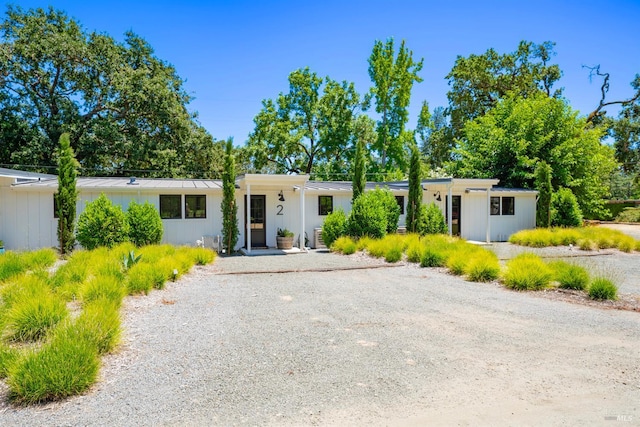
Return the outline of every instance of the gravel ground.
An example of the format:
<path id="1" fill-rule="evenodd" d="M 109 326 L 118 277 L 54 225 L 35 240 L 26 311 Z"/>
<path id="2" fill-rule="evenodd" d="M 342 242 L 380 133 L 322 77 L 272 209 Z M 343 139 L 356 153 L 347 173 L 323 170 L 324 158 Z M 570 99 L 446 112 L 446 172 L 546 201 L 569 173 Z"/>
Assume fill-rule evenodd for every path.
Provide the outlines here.
<path id="1" fill-rule="evenodd" d="M 146 297 L 127 298 L 124 310 L 125 339 L 118 354 L 105 357 L 100 382 L 85 395 L 61 402 L 22 409 L 0 402 L 0 425 L 112 426 L 205 425 L 475 425 L 601 425 L 613 417 L 639 424 L 640 416 L 640 314 L 633 312 L 587 307 L 506 290 L 496 284 L 469 283 L 436 269 L 421 269 L 412 265 L 390 266 L 360 255 L 344 256 L 320 252 L 288 256 L 223 258 Z M 302 270 L 297 272 L 276 273 L 281 270 Z"/>

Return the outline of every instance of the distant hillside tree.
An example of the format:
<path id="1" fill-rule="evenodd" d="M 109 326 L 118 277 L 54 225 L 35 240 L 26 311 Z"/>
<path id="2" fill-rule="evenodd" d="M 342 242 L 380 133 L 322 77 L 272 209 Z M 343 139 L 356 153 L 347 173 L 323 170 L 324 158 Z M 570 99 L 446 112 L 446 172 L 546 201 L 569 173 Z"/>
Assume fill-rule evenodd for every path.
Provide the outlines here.
<path id="1" fill-rule="evenodd" d="M 415 146 L 412 150 L 409 173 L 409 179 L 408 183 L 409 189 L 406 214 L 406 226 L 408 232 L 415 233 L 419 231 L 418 227 L 421 221 L 421 217 L 424 213 L 424 209 L 422 205 L 423 193 L 422 186 L 420 152 Z"/>

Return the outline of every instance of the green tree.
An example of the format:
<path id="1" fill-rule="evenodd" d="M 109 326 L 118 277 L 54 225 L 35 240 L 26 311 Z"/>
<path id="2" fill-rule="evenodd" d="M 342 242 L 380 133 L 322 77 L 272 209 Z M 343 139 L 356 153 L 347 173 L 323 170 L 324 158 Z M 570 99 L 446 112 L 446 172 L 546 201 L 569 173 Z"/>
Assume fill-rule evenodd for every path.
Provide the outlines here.
<path id="1" fill-rule="evenodd" d="M 359 103 L 359 96 L 353 84 L 345 81 L 339 83 L 328 78 L 322 79 L 307 68 L 293 71 L 289 76 L 289 90 L 287 94 L 280 93 L 276 100 L 267 99 L 262 102 L 263 107 L 254 119 L 255 127 L 249 138 L 248 145 L 251 151 L 254 165 L 258 170 L 268 166 L 270 171 L 278 173 L 300 173 L 313 174 L 316 163 L 340 161 L 348 149 L 348 143 L 351 138 L 354 115 Z"/>
<path id="2" fill-rule="evenodd" d="M 551 220 L 551 202 L 553 191 L 551 181 L 551 168 L 545 161 L 539 161 L 535 170 L 535 186 L 539 193 L 536 214 L 537 220 L 536 222 L 538 227 L 549 227 Z"/>
<path id="3" fill-rule="evenodd" d="M 485 115 L 467 123 L 464 127 L 457 154 L 460 160 L 449 165 L 449 171 L 455 176 L 463 178 L 498 178 L 505 187 L 535 188 L 535 167 L 541 159 L 548 163 L 552 170 L 552 184 L 554 191 L 561 187 L 569 188 L 576 196 L 584 214 L 589 216 L 601 214 L 604 198 L 608 197 L 608 186 L 609 178 L 616 165 L 611 148 L 600 143 L 604 130 L 586 125 L 585 119 L 580 117 L 561 99 L 550 98 L 543 93 L 526 98 L 511 96 L 500 101 L 495 108 Z"/>
<path id="4" fill-rule="evenodd" d="M 408 118 L 408 108 L 410 101 L 411 92 L 414 82 L 421 82 L 422 78 L 418 76 L 423 66 L 423 59 L 416 63 L 413 59 L 413 52 L 407 49 L 403 40 L 396 55 L 393 37 L 384 42 L 376 41 L 368 61 L 369 65 L 368 71 L 373 85 L 365 98 L 364 108 L 368 109 L 372 100 L 375 101 L 375 110 L 380 116 L 377 126 L 377 140 L 374 148 L 379 155 L 380 167 L 383 173 L 398 165 L 407 154 L 406 138 L 402 138 Z"/>
<path id="5" fill-rule="evenodd" d="M 583 217 L 576 197 L 570 189 L 560 187 L 552 196 L 551 209 L 551 225 L 561 227 L 577 227 L 582 225 Z"/>
<path id="6" fill-rule="evenodd" d="M 73 149 L 71 148 L 68 134 L 64 133 L 60 137 L 58 155 L 58 189 L 54 196 L 58 219 L 57 233 L 59 245 L 60 253 L 64 255 L 72 251 L 75 244 L 75 229 L 76 205 L 78 194 L 76 186 L 77 178 L 77 170 L 78 164 L 74 156 Z"/>
<path id="7" fill-rule="evenodd" d="M 153 48 L 142 38 L 131 32 L 126 33 L 123 42 L 117 42 L 107 34 L 85 31 L 79 23 L 53 8 L 24 10 L 19 7 L 8 6 L 6 18 L 0 25 L 0 110 L 7 126 L 0 126 L 0 137 L 9 149 L 0 151 L 0 162 L 38 165 L 42 171 L 53 163 L 52 154 L 61 134 L 68 131 L 70 142 L 85 175 L 128 175 L 131 169 L 140 175 L 163 176 L 186 176 L 206 169 L 207 162 L 215 153 L 213 141 L 186 108 L 191 99 L 183 88 L 183 82 L 172 66 L 154 56 Z"/>
<path id="8" fill-rule="evenodd" d="M 91 250 L 100 246 L 104 246 L 110 248 L 127 240 L 128 232 L 128 224 L 125 215 L 120 206 L 113 204 L 103 192 L 98 198 L 93 201 L 88 203 L 85 209 L 79 216 L 77 228 L 77 240 L 86 249 Z"/>
<path id="9" fill-rule="evenodd" d="M 364 192 L 366 184 L 366 169 L 364 147 L 364 142 L 359 138 L 356 142 L 356 149 L 354 161 L 354 169 L 352 185 L 353 189 L 352 202 Z"/>
<path id="10" fill-rule="evenodd" d="M 612 130 L 612 136 L 614 140 L 614 146 L 616 158 L 621 165 L 623 172 L 633 177 L 636 182 L 636 185 L 640 184 L 640 75 L 636 75 L 634 81 L 630 84 L 637 93 L 636 97 L 623 105 L 618 117 L 613 123 Z"/>
<path id="11" fill-rule="evenodd" d="M 492 109 L 502 99 L 510 93 L 526 97 L 541 92 L 549 96 L 559 97 L 562 90 L 552 90 L 553 85 L 561 78 L 561 71 L 557 65 L 548 63 L 555 54 L 554 49 L 555 43 L 547 41 L 539 45 L 525 41 L 521 41 L 516 51 L 501 55 L 492 48 L 480 55 L 473 54 L 467 57 L 458 56 L 452 69 L 446 77 L 451 88 L 447 95 L 449 102 L 449 111 L 454 136 L 459 137 L 466 122 L 482 116 Z"/>
<path id="12" fill-rule="evenodd" d="M 418 232 L 418 225 L 420 222 L 420 216 L 423 212 L 423 208 L 421 210 L 423 195 L 421 171 L 420 154 L 417 148 L 413 147 L 412 152 L 409 173 L 408 187 L 409 187 L 406 216 L 406 223 L 407 231 L 413 233 Z"/>
<path id="13" fill-rule="evenodd" d="M 161 242 L 163 234 L 163 224 L 159 213 L 155 206 L 147 201 L 143 204 L 139 204 L 132 199 L 128 207 L 126 218 L 128 226 L 128 240 L 139 247 L 146 245 L 157 244 Z"/>
<path id="14" fill-rule="evenodd" d="M 239 233 L 237 217 L 237 204 L 235 198 L 235 181 L 236 177 L 235 162 L 233 151 L 233 143 L 231 139 L 227 139 L 226 145 L 224 167 L 224 171 L 222 179 L 223 185 L 223 197 L 221 209 L 223 220 L 223 241 L 229 253 L 233 252 L 237 243 Z"/>
<path id="15" fill-rule="evenodd" d="M 442 168 L 446 162 L 450 161 L 455 145 L 447 119 L 444 107 L 436 107 L 433 111 L 433 115 L 429 110 L 426 100 L 422 106 L 416 128 L 416 134 L 421 142 L 419 144 L 421 153 L 427 163 L 432 170 Z"/>

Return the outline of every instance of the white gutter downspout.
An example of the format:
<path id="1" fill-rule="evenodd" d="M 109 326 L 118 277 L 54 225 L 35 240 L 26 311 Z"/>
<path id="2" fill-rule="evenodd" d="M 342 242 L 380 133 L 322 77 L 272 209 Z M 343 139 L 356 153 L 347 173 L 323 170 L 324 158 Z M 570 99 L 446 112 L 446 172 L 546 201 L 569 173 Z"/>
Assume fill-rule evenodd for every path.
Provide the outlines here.
<path id="1" fill-rule="evenodd" d="M 490 243 L 491 239 L 490 227 L 491 217 L 491 188 L 487 188 L 487 214 L 486 235 L 486 243 Z"/>
<path id="2" fill-rule="evenodd" d="M 251 253 L 251 197 L 250 184 L 247 184 L 246 187 L 246 227 L 245 234 L 246 232 L 247 253 Z"/>
<path id="3" fill-rule="evenodd" d="M 299 247 L 301 251 L 306 250 L 305 241 L 305 186 L 304 184 L 300 186 L 300 206 L 301 224 L 299 240 Z"/>

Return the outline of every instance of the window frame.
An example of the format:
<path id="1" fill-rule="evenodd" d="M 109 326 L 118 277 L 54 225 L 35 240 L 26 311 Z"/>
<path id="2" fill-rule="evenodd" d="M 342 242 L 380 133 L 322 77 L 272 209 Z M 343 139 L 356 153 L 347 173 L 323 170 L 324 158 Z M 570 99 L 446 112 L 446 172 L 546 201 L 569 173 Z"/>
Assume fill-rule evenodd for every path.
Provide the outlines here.
<path id="1" fill-rule="evenodd" d="M 185 219 L 207 219 L 206 195 L 200 194 L 186 194 L 184 197 L 184 215 Z M 190 208 L 188 199 L 194 199 L 195 203 L 195 209 Z M 192 216 L 188 214 L 191 211 L 195 212 Z"/>
<path id="2" fill-rule="evenodd" d="M 321 216 L 326 216 L 332 213 L 334 208 L 333 203 L 333 196 L 331 195 L 319 195 L 318 198 L 318 215 Z M 330 206 L 325 206 L 327 202 L 323 203 L 323 200 L 329 200 L 330 202 Z"/>
<path id="3" fill-rule="evenodd" d="M 159 194 L 159 212 L 161 219 L 165 220 L 178 219 L 182 219 L 183 215 L 182 210 L 182 195 L 178 194 Z M 174 205 L 177 198 L 177 205 L 179 213 L 175 213 L 171 216 L 163 216 L 164 211 L 163 208 L 164 204 L 165 206 L 166 200 L 174 199 L 173 203 Z M 176 206 L 169 206 L 167 211 L 174 211 Z"/>
<path id="4" fill-rule="evenodd" d="M 514 216 L 515 214 L 515 197 L 511 196 L 503 196 L 501 199 L 501 215 L 506 216 Z M 505 203 L 505 199 L 510 200 L 510 203 Z"/>

